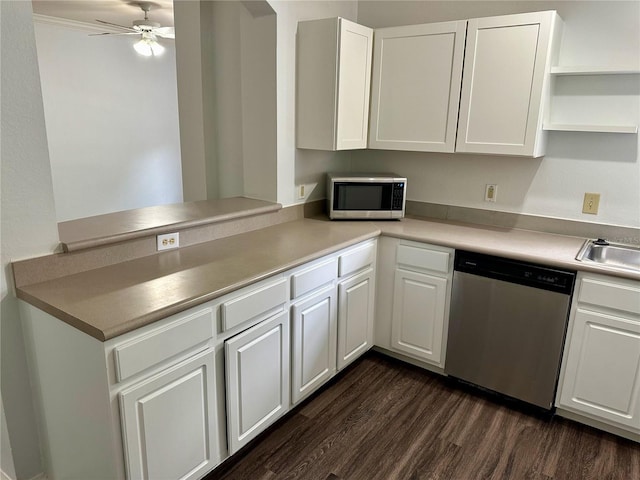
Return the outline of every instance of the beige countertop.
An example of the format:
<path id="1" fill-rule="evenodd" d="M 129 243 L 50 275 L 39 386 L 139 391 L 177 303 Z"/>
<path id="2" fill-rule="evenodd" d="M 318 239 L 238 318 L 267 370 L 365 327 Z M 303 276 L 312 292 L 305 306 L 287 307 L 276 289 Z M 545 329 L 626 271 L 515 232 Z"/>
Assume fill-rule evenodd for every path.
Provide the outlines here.
<path id="1" fill-rule="evenodd" d="M 109 339 L 220 296 L 259 280 L 291 268 L 345 247 L 379 235 L 381 230 L 370 222 L 357 222 L 341 223 L 304 219 L 153 255 L 48 281 L 16 288 L 18 297 L 102 341 Z"/>
<path id="2" fill-rule="evenodd" d="M 522 230 L 425 219 L 407 218 L 400 221 L 378 222 L 360 221 L 334 222 L 323 219 L 303 219 L 192 246 L 165 252 L 45 282 L 23 286 L 17 289 L 17 296 L 92 336 L 103 341 L 144 326 L 167 316 L 213 299 L 249 284 L 380 234 L 565 268 L 620 276 L 640 280 L 640 273 L 613 271 L 607 268 L 578 262 L 574 258 L 585 239 L 574 237 Z"/>
<path id="3" fill-rule="evenodd" d="M 223 199 L 197 201 L 147 207 L 67 221 L 58 224 L 60 240 L 65 252 L 69 252 L 132 239 L 144 236 L 167 233 L 175 230 L 234 219 L 276 211 L 282 208 L 281 204 L 242 197 L 232 197 Z"/>

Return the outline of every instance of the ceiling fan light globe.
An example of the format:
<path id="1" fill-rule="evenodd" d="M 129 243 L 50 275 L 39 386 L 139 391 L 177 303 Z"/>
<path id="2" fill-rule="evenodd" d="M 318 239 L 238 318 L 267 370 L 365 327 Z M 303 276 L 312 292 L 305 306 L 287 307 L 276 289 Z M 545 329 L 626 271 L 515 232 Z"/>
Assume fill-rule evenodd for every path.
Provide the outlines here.
<path id="1" fill-rule="evenodd" d="M 150 47 L 154 56 L 158 56 L 162 55 L 165 51 L 165 47 L 160 44 L 156 41 L 152 41 L 150 45 Z"/>
<path id="2" fill-rule="evenodd" d="M 136 52 L 141 55 L 146 56 L 152 56 L 153 52 L 152 47 L 149 40 L 144 38 L 134 44 L 133 46 Z"/>
<path id="3" fill-rule="evenodd" d="M 134 44 L 134 48 L 139 55 L 148 56 L 159 56 L 163 54 L 165 50 L 165 47 L 159 44 L 155 39 L 148 36 L 143 35 L 142 39 Z"/>

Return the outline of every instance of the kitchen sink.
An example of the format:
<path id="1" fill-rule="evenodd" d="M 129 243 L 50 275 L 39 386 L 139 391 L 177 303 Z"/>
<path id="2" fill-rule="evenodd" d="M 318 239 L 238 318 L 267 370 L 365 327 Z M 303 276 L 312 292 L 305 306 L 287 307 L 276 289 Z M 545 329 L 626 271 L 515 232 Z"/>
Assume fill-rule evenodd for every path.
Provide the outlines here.
<path id="1" fill-rule="evenodd" d="M 612 243 L 602 239 L 595 240 L 587 240 L 578 253 L 576 260 L 584 262 L 594 263 L 615 268 L 633 271 L 640 272 L 640 246 L 624 244 Z"/>

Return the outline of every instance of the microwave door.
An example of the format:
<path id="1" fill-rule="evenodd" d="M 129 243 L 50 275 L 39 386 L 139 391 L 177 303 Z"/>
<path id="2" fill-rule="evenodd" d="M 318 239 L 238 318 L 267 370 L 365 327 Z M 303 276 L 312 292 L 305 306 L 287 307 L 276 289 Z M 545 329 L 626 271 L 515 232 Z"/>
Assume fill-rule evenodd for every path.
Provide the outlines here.
<path id="1" fill-rule="evenodd" d="M 382 219 L 401 218 L 403 212 L 392 212 L 393 184 L 388 182 L 335 182 L 333 190 L 333 199 L 330 211 L 330 218 L 335 219 Z"/>
<path id="2" fill-rule="evenodd" d="M 342 183 L 335 186 L 336 190 L 334 198 L 334 210 L 343 211 L 370 211 L 374 212 L 378 211 L 388 211 L 391 207 L 391 184 L 385 183 Z"/>

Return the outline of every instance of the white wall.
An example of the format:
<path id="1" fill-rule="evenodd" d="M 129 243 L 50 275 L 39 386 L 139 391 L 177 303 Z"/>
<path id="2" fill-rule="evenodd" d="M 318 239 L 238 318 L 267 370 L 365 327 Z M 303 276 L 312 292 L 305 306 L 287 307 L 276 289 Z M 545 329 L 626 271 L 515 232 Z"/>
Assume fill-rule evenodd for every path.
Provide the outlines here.
<path id="1" fill-rule="evenodd" d="M 207 66 L 202 64 L 208 54 L 203 37 L 207 32 L 203 31 L 201 23 L 201 5 L 199 1 L 190 1 L 183 0 L 174 3 L 174 14 L 177 80 L 183 189 L 184 201 L 206 200 L 209 192 L 208 171 L 207 159 L 210 155 L 209 135 L 205 131 L 205 104 L 203 98 L 207 90 L 203 82 L 203 71 Z M 212 191 L 211 196 L 216 199 L 218 192 Z"/>
<path id="2" fill-rule="evenodd" d="M 540 159 L 459 154 L 424 154 L 404 152 L 362 151 L 352 153 L 353 170 L 393 171 L 408 177 L 408 193 L 411 200 L 634 227 L 640 227 L 640 166 L 637 135 L 550 132 L 546 156 Z M 546 1 L 540 2 L 518 1 L 359 1 L 358 6 L 358 22 L 372 28 L 444 21 L 531 11 L 556 9 L 564 20 L 564 32 L 559 62 L 564 65 L 640 65 L 640 2 L 636 1 Z M 640 80 L 635 76 L 575 78 L 558 78 L 552 106 L 552 118 L 566 120 L 570 109 L 574 121 L 640 124 Z M 600 213 L 596 216 L 581 213 L 584 192 L 601 192 Z M 497 203 L 483 202 L 485 184 L 495 183 L 499 185 Z"/>
<path id="3" fill-rule="evenodd" d="M 247 9 L 241 20 L 241 78 L 242 100 L 241 104 L 243 123 L 242 135 L 244 195 L 251 198 L 273 201 L 277 201 L 277 112 L 276 49 L 277 27 L 276 15 L 267 5 L 264 12 L 252 12 Z"/>
<path id="4" fill-rule="evenodd" d="M 58 222 L 117 211 L 162 204 L 183 202 L 182 188 L 176 78 L 175 48 L 173 41 L 160 39 L 167 51 L 160 57 L 142 57 L 133 50 L 132 45 L 138 38 L 127 36 L 88 36 L 96 31 L 68 23 L 52 24 L 37 18 L 35 28 Z"/>
<path id="5" fill-rule="evenodd" d="M 324 197 L 324 174 L 329 170 L 349 170 L 351 152 L 326 152 L 295 149 L 295 47 L 298 21 L 340 16 L 356 21 L 357 1 L 306 1 L 272 0 L 267 2 L 276 14 L 275 54 L 272 45 L 273 17 L 261 1 L 203 2 L 183 0 L 175 5 L 178 57 L 178 78 L 181 125 L 190 125 L 181 132 L 185 200 L 209 198 L 243 195 L 281 202 L 284 206 Z M 299 184 L 318 185 L 304 200 L 297 198 L 295 185 Z M 196 26 L 185 35 L 180 33 L 190 24 Z"/>
<path id="6" fill-rule="evenodd" d="M 270 201 L 277 201 L 276 124 L 276 19 L 273 11 L 266 2 L 220 2 L 210 2 L 211 11 L 206 13 L 212 33 L 212 70 L 210 78 L 214 116 L 212 129 L 215 156 L 207 160 L 209 164 L 215 164 L 218 196 L 222 198 L 240 195 Z"/>
<path id="7" fill-rule="evenodd" d="M 271 201 L 277 201 L 276 125 L 276 20 L 274 12 L 266 1 L 183 1 L 174 4 L 178 58 L 178 90 L 182 145 L 182 160 L 184 195 L 185 200 L 214 199 L 241 195 Z"/>
<path id="8" fill-rule="evenodd" d="M 0 276 L 1 286 L 0 376 L 3 412 L 6 418 L 6 430 L 0 438 L 9 437 L 16 478 L 29 480 L 42 471 L 42 464 L 23 339 L 22 329 L 16 299 L 12 292 L 10 266 L 11 261 L 52 253 L 58 243 L 57 227 L 44 117 L 32 18 L 31 2 L 4 2 L 0 3 L 1 87 L 1 115 L 0 128 L 1 160 L 1 218 L 0 227 L 2 272 Z M 4 468 L 6 446 L 3 441 L 3 463 L 0 467 Z M 11 471 L 8 464 L 5 474 Z"/>
<path id="9" fill-rule="evenodd" d="M 4 480 L 9 479 L 16 479 L 16 474 L 13 459 L 13 454 L 10 443 L 4 408 L 1 397 L 0 400 L 0 479 Z"/>

